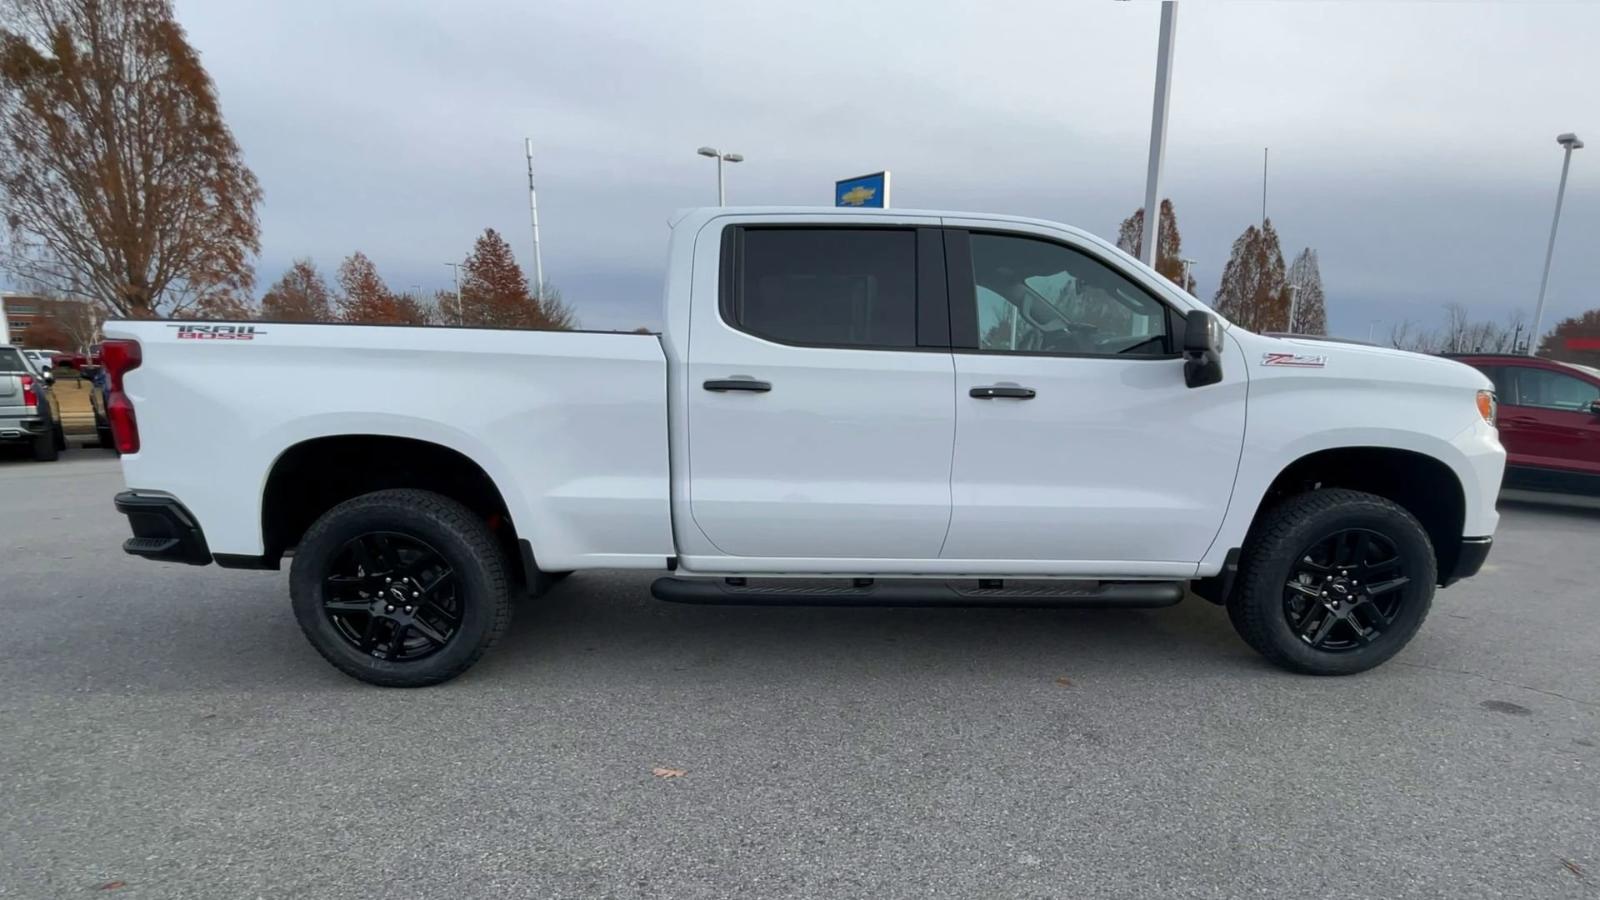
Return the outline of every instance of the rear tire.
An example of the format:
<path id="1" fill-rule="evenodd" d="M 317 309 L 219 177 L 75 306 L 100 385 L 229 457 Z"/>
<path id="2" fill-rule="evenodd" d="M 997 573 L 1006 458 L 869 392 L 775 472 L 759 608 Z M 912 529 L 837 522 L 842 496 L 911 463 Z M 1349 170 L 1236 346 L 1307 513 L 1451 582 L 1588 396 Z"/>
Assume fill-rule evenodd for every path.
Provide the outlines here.
<path id="1" fill-rule="evenodd" d="M 1229 618 L 1244 641 L 1273 663 L 1288 670 L 1313 675 L 1348 675 L 1371 669 L 1397 654 L 1417 632 L 1429 611 L 1436 584 L 1436 557 L 1426 531 L 1408 511 L 1383 497 L 1351 490 L 1328 489 L 1292 496 L 1265 514 L 1247 541 L 1238 585 L 1228 603 Z"/>
<path id="2" fill-rule="evenodd" d="M 506 561 L 487 524 L 459 502 L 438 494 L 419 490 L 385 490 L 358 497 L 330 509 L 308 529 L 295 551 L 289 578 L 296 620 L 316 650 L 335 667 L 357 679 L 381 686 L 419 687 L 448 681 L 470 668 L 506 630 L 511 614 Z"/>
<path id="3" fill-rule="evenodd" d="M 34 438 L 32 446 L 32 455 L 34 460 L 43 462 L 58 460 L 60 448 L 56 441 L 55 430 L 53 429 Z"/>
<path id="4" fill-rule="evenodd" d="M 60 451 L 66 450 L 68 446 L 63 427 L 59 423 L 53 427 L 53 439 L 57 450 Z"/>

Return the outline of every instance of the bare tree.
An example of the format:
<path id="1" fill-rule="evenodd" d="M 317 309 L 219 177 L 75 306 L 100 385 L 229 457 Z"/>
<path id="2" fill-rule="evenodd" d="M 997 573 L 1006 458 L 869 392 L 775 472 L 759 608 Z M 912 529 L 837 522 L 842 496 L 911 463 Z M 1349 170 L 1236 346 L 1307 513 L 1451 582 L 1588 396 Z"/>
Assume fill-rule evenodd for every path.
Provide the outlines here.
<path id="1" fill-rule="evenodd" d="M 1519 310 L 1508 315 L 1504 321 L 1474 320 L 1468 310 L 1459 303 L 1445 304 L 1445 321 L 1441 327 L 1431 329 L 1408 320 L 1396 323 L 1390 330 L 1389 343 L 1395 348 L 1427 353 L 1502 353 L 1517 352 L 1527 337 L 1528 331 L 1523 313 Z"/>
<path id="2" fill-rule="evenodd" d="M 0 264 L 22 279 L 49 286 L 59 293 L 92 298 L 119 316 L 248 314 L 247 298 L 253 283 L 252 257 L 260 250 L 256 205 L 262 194 L 221 114 L 213 84 L 173 16 L 170 0 L 0 0 L 0 209 L 6 221 L 8 240 Z"/>
<path id="3" fill-rule="evenodd" d="M 75 299 L 50 298 L 41 301 L 41 313 L 53 320 L 65 335 L 72 350 L 82 352 L 99 340 L 101 326 L 105 317 L 103 306 L 93 302 Z"/>
<path id="4" fill-rule="evenodd" d="M 1292 334 L 1323 335 L 1327 333 L 1325 300 L 1316 250 L 1305 248 L 1295 258 L 1288 271 L 1287 278 L 1289 286 L 1293 288 L 1292 303 L 1292 319 L 1288 329 Z"/>

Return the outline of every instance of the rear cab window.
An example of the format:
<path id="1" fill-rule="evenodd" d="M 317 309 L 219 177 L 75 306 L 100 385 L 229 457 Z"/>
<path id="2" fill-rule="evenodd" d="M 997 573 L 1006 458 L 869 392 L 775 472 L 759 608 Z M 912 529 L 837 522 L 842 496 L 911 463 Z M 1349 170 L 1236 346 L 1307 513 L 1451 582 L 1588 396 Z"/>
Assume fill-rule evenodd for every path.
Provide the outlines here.
<path id="1" fill-rule="evenodd" d="M 782 343 L 807 346 L 904 349 L 917 347 L 917 230 L 908 228 L 754 227 L 732 229 L 732 272 L 722 299 L 724 319 L 732 326 L 755 336 Z"/>

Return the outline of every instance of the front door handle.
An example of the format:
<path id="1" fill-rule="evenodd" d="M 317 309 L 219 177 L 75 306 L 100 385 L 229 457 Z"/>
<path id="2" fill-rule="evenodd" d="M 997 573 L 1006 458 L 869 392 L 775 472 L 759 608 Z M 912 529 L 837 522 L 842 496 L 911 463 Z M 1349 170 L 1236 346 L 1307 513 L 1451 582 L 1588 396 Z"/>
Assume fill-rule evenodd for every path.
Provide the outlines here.
<path id="1" fill-rule="evenodd" d="M 726 379 L 711 379 L 704 382 L 703 386 L 706 391 L 721 392 L 738 391 L 764 393 L 770 391 L 772 386 L 769 382 L 746 378 L 730 378 Z"/>
<path id="2" fill-rule="evenodd" d="M 1033 399 L 1037 392 L 1033 389 L 1010 384 L 996 384 L 998 385 L 979 386 L 969 389 L 969 396 L 974 398 L 985 399 L 1007 398 L 1012 399 Z"/>

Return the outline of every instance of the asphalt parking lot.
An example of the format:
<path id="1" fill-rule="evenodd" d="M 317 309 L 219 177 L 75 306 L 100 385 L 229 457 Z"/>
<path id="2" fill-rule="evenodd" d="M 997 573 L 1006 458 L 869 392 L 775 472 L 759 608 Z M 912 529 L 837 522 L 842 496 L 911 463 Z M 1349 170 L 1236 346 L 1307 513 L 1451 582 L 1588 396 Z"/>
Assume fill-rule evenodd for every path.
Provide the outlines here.
<path id="1" fill-rule="evenodd" d="M 74 449 L 53 465 L 0 459 L 0 897 L 877 897 L 1591 897 L 1600 895 L 1600 608 L 1593 582 L 1600 511 L 1505 502 L 1498 544 L 1483 575 L 1441 593 L 1424 631 L 1396 661 L 1360 677 L 1314 680 L 1272 670 L 1235 638 L 1221 610 L 1197 600 L 1150 612 L 730 609 L 667 606 L 648 598 L 649 574 L 580 573 L 522 611 L 506 639 L 467 676 L 438 688 L 404 692 L 366 687 L 329 668 L 302 638 L 289 610 L 284 575 L 146 563 L 120 554 L 126 524 L 110 508 L 121 474 L 107 451 Z"/>

